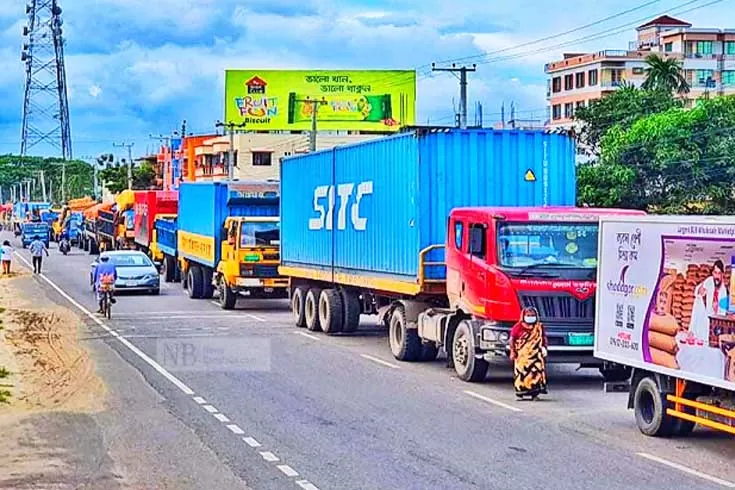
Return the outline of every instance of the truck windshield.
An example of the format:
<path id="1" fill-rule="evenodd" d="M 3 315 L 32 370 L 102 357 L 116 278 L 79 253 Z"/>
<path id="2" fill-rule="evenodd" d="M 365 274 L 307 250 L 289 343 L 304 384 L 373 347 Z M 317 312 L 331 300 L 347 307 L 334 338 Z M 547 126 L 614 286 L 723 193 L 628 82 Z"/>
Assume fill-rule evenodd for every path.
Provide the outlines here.
<path id="1" fill-rule="evenodd" d="M 243 222 L 241 234 L 241 247 L 264 245 L 278 245 L 280 238 L 280 222 Z"/>
<path id="2" fill-rule="evenodd" d="M 598 223 L 536 223 L 532 222 L 516 223 L 508 222 L 499 224 L 497 236 L 498 242 L 498 259 L 501 266 L 527 268 L 531 267 L 556 266 L 582 268 L 596 268 L 597 263 Z"/>

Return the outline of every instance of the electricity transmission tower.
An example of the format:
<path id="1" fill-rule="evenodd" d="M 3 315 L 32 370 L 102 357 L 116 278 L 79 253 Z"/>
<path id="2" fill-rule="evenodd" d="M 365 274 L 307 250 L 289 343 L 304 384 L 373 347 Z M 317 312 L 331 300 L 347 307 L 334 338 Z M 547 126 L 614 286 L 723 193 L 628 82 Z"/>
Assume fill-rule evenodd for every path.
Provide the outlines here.
<path id="1" fill-rule="evenodd" d="M 63 159 L 72 159 L 72 152 L 65 67 L 64 62 L 64 42 L 62 34 L 62 25 L 61 10 L 58 0 L 28 0 L 26 7 L 28 23 L 23 29 L 24 40 L 21 59 L 25 64 L 26 77 L 22 119 L 21 155 L 26 155 L 35 146 L 43 143 L 56 149 Z"/>

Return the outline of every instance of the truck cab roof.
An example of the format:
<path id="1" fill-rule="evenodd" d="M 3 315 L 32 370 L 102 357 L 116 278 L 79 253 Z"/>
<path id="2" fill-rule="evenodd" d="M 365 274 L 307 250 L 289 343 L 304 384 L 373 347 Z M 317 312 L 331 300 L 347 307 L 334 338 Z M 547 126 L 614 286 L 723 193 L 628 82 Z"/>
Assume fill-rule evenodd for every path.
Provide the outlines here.
<path id="1" fill-rule="evenodd" d="M 568 206 L 556 206 L 552 207 L 466 207 L 456 208 L 451 211 L 451 216 L 461 216 L 478 218 L 488 222 L 494 219 L 525 222 L 530 221 L 596 221 L 602 216 L 618 215 L 637 216 L 646 215 L 643 211 L 627 209 L 574 207 Z"/>

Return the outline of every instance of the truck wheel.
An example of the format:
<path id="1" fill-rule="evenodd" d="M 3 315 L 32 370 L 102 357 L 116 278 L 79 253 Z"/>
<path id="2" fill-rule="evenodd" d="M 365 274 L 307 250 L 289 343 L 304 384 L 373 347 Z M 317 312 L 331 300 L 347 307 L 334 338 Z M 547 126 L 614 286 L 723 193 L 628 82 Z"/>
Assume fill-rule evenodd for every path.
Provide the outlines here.
<path id="1" fill-rule="evenodd" d="M 632 372 L 632 368 L 625 366 L 617 366 L 613 367 L 601 367 L 599 370 L 605 382 L 616 383 L 628 381 L 630 379 Z"/>
<path id="2" fill-rule="evenodd" d="M 318 311 L 319 321 L 324 332 L 328 334 L 334 334 L 342 331 L 344 315 L 342 300 L 340 293 L 337 289 L 324 289 L 319 296 L 319 307 Z"/>
<path id="3" fill-rule="evenodd" d="M 174 281 L 175 273 L 175 264 L 173 258 L 168 256 L 164 256 L 163 264 L 164 272 L 164 282 L 170 283 Z"/>
<path id="4" fill-rule="evenodd" d="M 212 283 L 213 277 L 213 273 L 211 269 L 207 268 L 201 268 L 202 274 L 202 292 L 201 299 L 209 299 L 213 298 L 214 292 L 214 287 Z"/>
<path id="5" fill-rule="evenodd" d="M 454 367 L 458 377 L 464 381 L 471 382 L 476 382 L 484 380 L 487 374 L 489 365 L 486 360 L 476 358 L 475 353 L 475 342 L 470 325 L 465 319 L 459 323 L 455 332 L 452 347 Z"/>
<path id="6" fill-rule="evenodd" d="M 421 353 L 420 360 L 426 362 L 430 362 L 436 360 L 439 350 L 437 346 L 434 342 L 429 342 L 427 343 L 423 343 L 421 347 Z"/>
<path id="7" fill-rule="evenodd" d="M 305 310 L 305 288 L 301 286 L 298 286 L 293 289 L 291 296 L 291 309 L 296 327 L 301 328 L 306 327 Z"/>
<path id="8" fill-rule="evenodd" d="M 421 354 L 421 342 L 416 329 L 408 329 L 405 308 L 401 305 L 395 307 L 390 319 L 389 330 L 389 341 L 391 351 L 395 358 L 402 361 L 412 362 L 419 361 Z"/>
<path id="9" fill-rule="evenodd" d="M 343 332 L 348 333 L 355 332 L 359 327 L 361 311 L 361 305 L 359 297 L 357 293 L 349 290 L 342 290 L 341 292 L 342 302 L 344 310 Z"/>
<path id="10" fill-rule="evenodd" d="M 674 418 L 666 414 L 666 409 L 667 403 L 665 394 L 661 392 L 656 382 L 653 378 L 647 376 L 641 379 L 636 387 L 634 394 L 633 405 L 636 423 L 640 431 L 645 435 L 657 437 L 666 437 L 671 436 L 675 420 Z"/>
<path id="11" fill-rule="evenodd" d="M 229 286 L 226 282 L 224 278 L 221 278 L 219 286 L 219 301 L 220 305 L 223 310 L 233 310 L 236 304 L 237 297 L 235 293 Z"/>
<path id="12" fill-rule="evenodd" d="M 100 252 L 99 246 L 95 240 L 91 240 L 89 246 L 89 254 L 92 255 L 99 254 Z"/>
<path id="13" fill-rule="evenodd" d="M 321 331 L 321 326 L 319 321 L 318 308 L 319 299 L 321 292 L 321 288 L 310 288 L 307 292 L 304 303 L 304 311 L 306 324 L 306 328 L 311 331 Z"/>
<path id="14" fill-rule="evenodd" d="M 197 266 L 190 267 L 188 272 L 187 279 L 189 297 L 193 299 L 198 299 L 202 298 L 203 275 L 201 269 Z"/>

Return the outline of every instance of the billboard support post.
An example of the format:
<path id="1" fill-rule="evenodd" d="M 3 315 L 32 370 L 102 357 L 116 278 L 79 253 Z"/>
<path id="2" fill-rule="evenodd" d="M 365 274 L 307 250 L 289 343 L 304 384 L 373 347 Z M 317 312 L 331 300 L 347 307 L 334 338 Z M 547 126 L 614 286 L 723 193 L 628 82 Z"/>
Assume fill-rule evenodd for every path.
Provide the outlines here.
<path id="1" fill-rule="evenodd" d="M 304 99 L 299 99 L 295 101 L 297 102 L 311 105 L 311 122 L 310 139 L 309 137 L 310 145 L 310 152 L 315 152 L 317 148 L 316 141 L 317 137 L 317 133 L 318 111 L 320 106 L 328 104 L 327 102 L 323 97 L 321 100 L 317 99 L 311 99 L 308 98 Z"/>
<path id="2" fill-rule="evenodd" d="M 236 123 L 232 121 L 225 123 L 218 121 L 215 125 L 217 128 L 222 127 L 226 128 L 229 132 L 228 170 L 228 181 L 232 181 L 234 177 L 234 138 L 235 128 L 243 128 L 246 126 L 246 122 Z"/>

